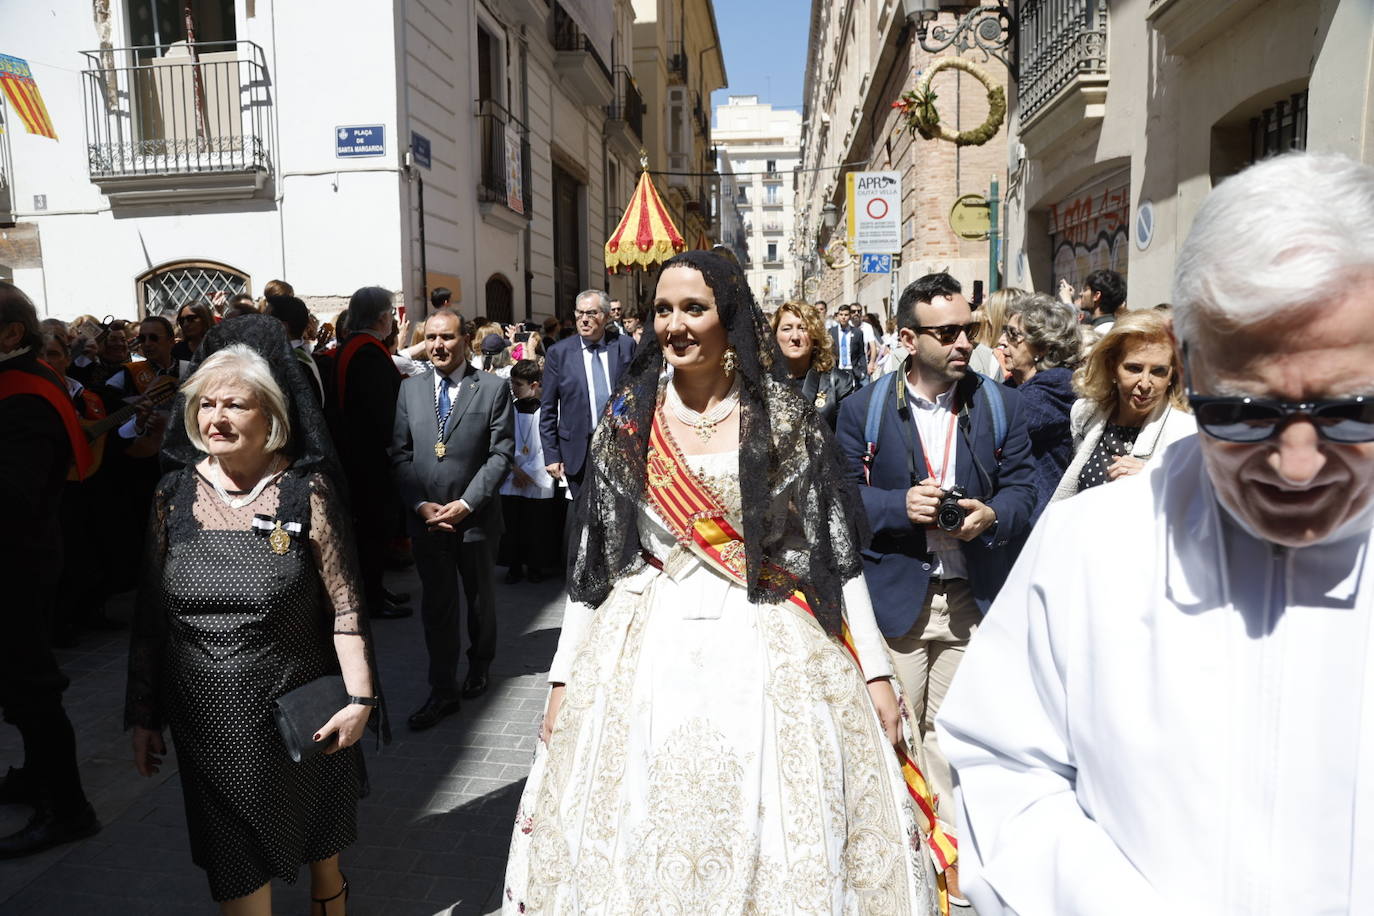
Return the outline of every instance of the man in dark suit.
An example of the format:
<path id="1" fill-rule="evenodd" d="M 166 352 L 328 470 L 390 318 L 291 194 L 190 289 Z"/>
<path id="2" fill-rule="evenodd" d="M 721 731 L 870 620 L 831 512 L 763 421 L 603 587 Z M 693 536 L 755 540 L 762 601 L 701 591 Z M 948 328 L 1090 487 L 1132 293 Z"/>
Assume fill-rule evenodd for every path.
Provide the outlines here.
<path id="1" fill-rule="evenodd" d="M 564 480 L 575 497 L 583 479 L 586 456 L 592 433 L 607 399 L 633 356 L 635 344 L 628 336 L 606 334 L 610 301 L 605 291 L 588 290 L 579 294 L 575 301 L 577 335 L 560 341 L 546 352 L 541 403 L 540 432 L 547 469 L 553 478 Z"/>
<path id="2" fill-rule="evenodd" d="M 1006 578 L 1029 529 L 1036 499 L 1029 437 L 1017 392 L 967 370 L 978 328 L 957 281 L 943 273 L 922 277 L 903 291 L 896 315 L 900 341 L 910 354 L 901 370 L 863 388 L 841 403 L 836 435 L 849 475 L 857 483 L 874 537 L 864 552 L 865 577 L 873 598 L 876 619 L 892 651 L 898 677 L 915 713 L 940 820 L 952 836 L 954 800 L 949 766 L 937 745 L 933 722 L 968 642 Z M 941 503 L 955 486 L 965 491 L 956 508 Z M 957 873 L 949 877 L 949 893 L 958 896 Z"/>
<path id="3" fill-rule="evenodd" d="M 383 584 L 387 544 L 396 532 L 398 504 L 390 473 L 390 448 L 401 377 L 384 342 L 394 328 L 395 318 L 390 291 L 376 287 L 365 287 L 353 293 L 345 318 L 350 333 L 341 342 L 335 357 L 333 399 L 330 409 L 331 429 L 348 482 L 353 509 L 360 575 L 370 616 L 377 619 L 409 616 L 413 611 L 389 600 Z"/>
<path id="4" fill-rule="evenodd" d="M 78 770 L 74 730 L 61 702 L 67 683 L 50 648 L 48 637 L 62 562 L 59 506 L 64 482 L 75 455 L 81 454 L 80 469 L 84 471 L 90 459 L 65 382 L 38 358 L 41 340 L 35 308 L 20 289 L 0 280 L 0 514 L 0 582 L 4 582 L 3 616 L 0 620 L 0 704 L 5 720 L 19 730 L 26 758 L 21 769 L 10 768 L 0 785 L 0 804 L 29 804 L 35 811 L 24 829 L 0 838 L 0 859 L 22 856 L 95 833 L 101 828 L 82 788 Z"/>
<path id="5" fill-rule="evenodd" d="M 457 666 L 461 645 L 457 580 L 460 575 L 468 608 L 469 668 L 460 696 L 472 698 L 485 692 L 495 648 L 496 624 L 493 557 L 503 529 L 499 488 L 514 459 L 513 408 L 507 384 L 497 376 L 473 368 L 466 359 L 471 333 L 457 313 L 446 307 L 429 316 L 425 324 L 425 339 L 432 370 L 404 380 L 396 406 L 391 457 L 402 499 L 422 587 L 421 610 L 429 661 L 430 697 L 408 720 L 412 730 L 425 730 L 458 709 Z"/>
<path id="6" fill-rule="evenodd" d="M 840 305 L 835 312 L 836 325 L 830 329 L 836 360 L 836 368 L 840 370 L 838 382 L 845 387 L 836 391 L 838 397 L 843 398 L 860 386 L 867 377 L 867 359 L 862 330 L 851 325 L 851 307 L 847 305 Z"/>

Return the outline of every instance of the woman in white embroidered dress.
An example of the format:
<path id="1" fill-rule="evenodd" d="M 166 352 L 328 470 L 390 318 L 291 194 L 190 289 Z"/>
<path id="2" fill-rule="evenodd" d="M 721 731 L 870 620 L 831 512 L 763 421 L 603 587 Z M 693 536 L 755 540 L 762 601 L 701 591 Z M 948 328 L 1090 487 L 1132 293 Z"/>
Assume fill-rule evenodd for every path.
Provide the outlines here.
<path id="1" fill-rule="evenodd" d="M 707 252 L 687 252 L 664 265 L 656 292 L 652 325 L 594 435 L 588 478 L 577 505 L 582 526 L 541 745 L 518 812 L 507 873 L 504 908 L 510 913 L 819 913 L 929 914 L 937 911 L 933 862 L 893 746 L 904 742 L 891 670 L 862 577 L 858 501 L 812 408 L 793 392 L 770 328 L 735 265 Z M 840 641 L 846 622 L 861 669 Z M 659 382 L 665 356 L 673 377 Z"/>

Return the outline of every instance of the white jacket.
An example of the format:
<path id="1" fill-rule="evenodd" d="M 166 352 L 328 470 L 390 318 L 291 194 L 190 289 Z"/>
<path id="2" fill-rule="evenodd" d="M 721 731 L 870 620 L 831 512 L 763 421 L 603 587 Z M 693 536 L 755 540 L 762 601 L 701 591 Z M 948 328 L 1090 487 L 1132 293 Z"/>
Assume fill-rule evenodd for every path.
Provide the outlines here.
<path id="1" fill-rule="evenodd" d="M 1372 533 L 1368 513 L 1323 545 L 1283 550 L 1246 533 L 1218 503 L 1196 437 L 1176 443 L 1150 470 L 1048 508 L 972 642 L 936 722 L 941 746 L 958 775 L 960 883 L 982 916 L 1087 916 L 1374 913 L 1374 591 L 1366 566 Z"/>
<path id="2" fill-rule="evenodd" d="M 1073 405 L 1070 416 L 1070 427 L 1074 443 L 1075 453 L 1052 497 L 1051 502 L 1068 498 L 1078 494 L 1080 474 L 1098 444 L 1111 416 L 1111 411 L 1103 410 L 1095 401 L 1080 398 Z M 1196 433 L 1196 422 L 1192 415 L 1164 401 L 1152 412 L 1136 439 L 1131 451 L 1132 456 L 1143 459 L 1148 467 L 1153 456 L 1160 454 L 1175 441 Z"/>

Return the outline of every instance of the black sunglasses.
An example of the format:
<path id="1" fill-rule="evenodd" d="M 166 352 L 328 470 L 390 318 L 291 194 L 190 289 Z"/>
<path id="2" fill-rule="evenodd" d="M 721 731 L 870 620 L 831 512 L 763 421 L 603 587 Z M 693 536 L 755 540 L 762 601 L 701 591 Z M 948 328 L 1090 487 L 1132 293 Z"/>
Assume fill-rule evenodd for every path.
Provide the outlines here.
<path id="1" fill-rule="evenodd" d="M 1216 396 L 1198 395 L 1192 390 L 1186 344 L 1183 349 L 1184 374 L 1187 397 L 1199 428 L 1211 437 L 1224 441 L 1240 443 L 1257 443 L 1271 439 L 1295 416 L 1307 416 L 1320 438 L 1330 442 L 1348 444 L 1374 442 L 1374 397 L 1366 396 L 1321 399 L 1303 402 L 1292 402 L 1244 396 Z"/>
<path id="2" fill-rule="evenodd" d="M 940 343 L 947 346 L 955 343 L 961 334 L 965 335 L 971 343 L 975 343 L 979 337 L 980 323 L 974 322 L 965 325 L 955 324 L 932 326 L 917 326 L 916 330 L 922 333 L 928 333 L 937 338 Z"/>

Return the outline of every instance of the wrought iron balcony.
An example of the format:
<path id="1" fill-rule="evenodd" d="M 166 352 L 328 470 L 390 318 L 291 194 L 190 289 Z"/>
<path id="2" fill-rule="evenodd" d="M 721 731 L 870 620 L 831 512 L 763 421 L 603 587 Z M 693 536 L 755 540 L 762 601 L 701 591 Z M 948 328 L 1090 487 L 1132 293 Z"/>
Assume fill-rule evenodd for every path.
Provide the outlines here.
<path id="1" fill-rule="evenodd" d="M 1023 125 L 1082 75 L 1106 75 L 1108 0 L 1025 0 L 1021 5 L 1019 24 L 1020 74 L 1018 86 L 1019 119 Z"/>
<path id="2" fill-rule="evenodd" d="M 688 59 L 684 42 L 680 41 L 669 42 L 667 66 L 669 83 L 686 83 L 688 79 Z"/>
<path id="3" fill-rule="evenodd" d="M 607 107 L 608 122 L 607 129 L 609 135 L 618 145 L 623 156 L 634 159 L 643 141 L 643 121 L 645 107 L 632 74 L 627 67 L 616 67 L 614 71 L 615 91 L 614 101 Z"/>
<path id="4" fill-rule="evenodd" d="M 479 208 L 485 221 L 511 229 L 523 229 L 531 215 L 531 169 L 530 148 L 527 126 L 494 100 L 484 99 L 476 102 L 481 135 L 480 182 L 478 188 Z"/>
<path id="5" fill-rule="evenodd" d="M 561 4 L 555 3 L 553 7 L 553 46 L 558 53 L 555 62 L 555 67 L 560 76 L 588 102 L 600 106 L 606 106 L 612 99 L 612 74 L 590 39 L 581 29 L 576 20 L 564 10 Z"/>
<path id="6" fill-rule="evenodd" d="M 262 48 L 250 41 L 232 41 L 150 46 L 83 52 L 87 64 L 82 77 L 90 178 L 115 203 L 142 203 L 174 197 L 185 199 L 220 199 L 253 196 L 264 184 L 271 167 L 269 144 L 272 89 Z"/>

